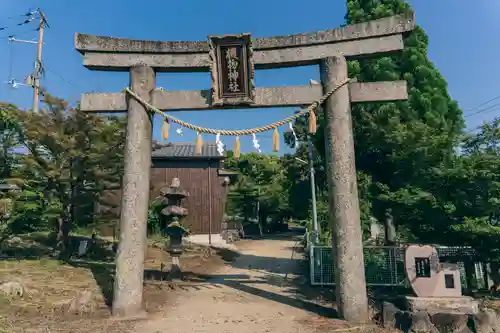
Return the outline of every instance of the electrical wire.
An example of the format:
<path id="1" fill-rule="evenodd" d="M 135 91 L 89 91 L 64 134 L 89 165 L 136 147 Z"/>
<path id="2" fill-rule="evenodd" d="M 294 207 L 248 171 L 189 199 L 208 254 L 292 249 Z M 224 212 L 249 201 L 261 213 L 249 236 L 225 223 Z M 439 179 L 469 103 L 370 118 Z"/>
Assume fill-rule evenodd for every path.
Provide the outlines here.
<path id="1" fill-rule="evenodd" d="M 483 108 L 475 112 L 465 115 L 464 114 L 464 118 L 468 118 L 482 113 L 488 113 L 496 111 L 500 109 L 500 103 L 496 103 L 498 104 L 494 104 L 488 107 Z"/>
<path id="2" fill-rule="evenodd" d="M 27 13 L 19 15 L 8 17 L 7 20 L 12 19 L 18 19 L 24 17 L 25 19 L 21 22 L 14 24 L 4 24 L 0 25 L 0 32 L 4 32 L 9 30 L 11 28 L 16 28 L 27 25 L 33 21 L 37 18 L 37 14 L 41 12 L 38 10 L 34 11 L 28 11 Z M 3 39 L 9 39 L 25 35 L 31 32 L 32 31 L 36 31 L 37 29 L 36 27 L 35 29 L 31 29 L 27 31 L 22 31 L 15 33 L 11 33 L 8 35 L 4 36 L 0 36 L 0 40 Z"/>
<path id="3" fill-rule="evenodd" d="M 60 74 L 59 74 L 46 66 L 44 66 L 44 69 L 49 72 L 53 74 L 63 81 L 79 89 L 85 90 L 82 87 L 72 81 L 67 79 Z"/>
<path id="4" fill-rule="evenodd" d="M 30 10 L 26 13 L 12 16 L 6 18 L 6 20 L 17 19 L 21 17 L 29 17 L 36 14 L 40 10 Z"/>
<path id="5" fill-rule="evenodd" d="M 1 25 L 0 27 L 0 31 L 4 31 L 11 28 L 25 25 L 30 23 L 37 18 L 36 14 L 40 13 L 39 10 L 35 10 L 37 11 L 32 11 L 28 13 L 19 16 L 22 17 L 27 17 L 27 18 L 20 22 L 15 24 L 9 24 Z M 12 17 L 10 18 L 14 18 L 16 17 Z"/>
<path id="6" fill-rule="evenodd" d="M 469 133 L 470 133 L 482 128 L 484 126 L 492 125 L 496 122 L 500 120 L 500 117 L 497 117 L 480 125 L 471 129 L 469 129 L 464 132 Z"/>
<path id="7" fill-rule="evenodd" d="M 26 36 L 26 35 L 36 31 L 36 29 L 28 29 L 30 30 L 26 30 L 20 31 L 16 33 L 12 33 L 8 35 L 2 36 L 0 36 L 0 40 L 11 39 L 17 37 Z"/>

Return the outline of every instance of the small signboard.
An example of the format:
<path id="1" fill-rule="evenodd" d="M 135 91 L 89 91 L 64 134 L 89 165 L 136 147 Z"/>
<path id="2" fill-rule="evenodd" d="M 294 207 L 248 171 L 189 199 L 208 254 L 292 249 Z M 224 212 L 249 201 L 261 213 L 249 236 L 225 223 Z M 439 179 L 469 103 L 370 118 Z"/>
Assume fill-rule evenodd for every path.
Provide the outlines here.
<path id="1" fill-rule="evenodd" d="M 254 103 L 254 68 L 252 60 L 252 53 L 251 38 L 250 34 L 238 34 L 240 35 L 209 36 L 210 45 L 211 49 L 210 54 L 212 62 L 211 66 L 212 86 L 212 105 L 248 105 Z"/>

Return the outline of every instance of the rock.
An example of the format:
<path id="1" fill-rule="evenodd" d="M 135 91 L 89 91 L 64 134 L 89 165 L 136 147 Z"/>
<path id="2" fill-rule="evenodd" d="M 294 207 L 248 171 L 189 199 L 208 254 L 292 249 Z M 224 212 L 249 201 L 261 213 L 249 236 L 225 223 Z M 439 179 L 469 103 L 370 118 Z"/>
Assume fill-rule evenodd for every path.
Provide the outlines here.
<path id="1" fill-rule="evenodd" d="M 469 314 L 474 315 L 478 310 L 478 302 L 471 297 L 464 296 L 458 297 L 421 297 L 405 296 L 406 304 L 405 310 L 412 312 L 423 311 L 429 313 Z"/>
<path id="2" fill-rule="evenodd" d="M 62 305 L 62 309 L 70 313 L 77 314 L 81 314 L 90 313 L 94 311 L 97 306 L 93 299 L 92 300 L 92 295 L 91 291 L 84 291 L 78 292 L 76 296 L 72 299 L 58 303 Z"/>
<path id="3" fill-rule="evenodd" d="M 473 318 L 476 330 L 477 333 L 500 333 L 500 322 L 496 313 L 494 310 L 484 307 L 480 307 L 478 312 Z"/>
<path id="4" fill-rule="evenodd" d="M 435 314 L 431 315 L 431 320 L 432 322 L 440 332 L 455 333 L 471 333 L 471 329 L 467 326 L 469 318 L 468 314 L 453 314 L 441 313 L 439 314 Z"/>
<path id="5" fill-rule="evenodd" d="M 401 311 L 394 304 L 387 302 L 383 302 L 382 307 L 382 324 L 384 328 L 394 328 L 398 327 L 396 318 Z"/>
<path id="6" fill-rule="evenodd" d="M 427 312 L 419 311 L 419 312 L 411 313 L 411 325 L 408 330 L 408 333 L 440 333 L 437 328 L 433 325 Z"/>
<path id="7" fill-rule="evenodd" d="M 23 285 L 21 283 L 13 281 L 11 281 L 0 284 L 0 291 L 1 291 L 7 295 L 12 296 L 17 296 L 21 297 L 24 295 L 25 289 Z"/>

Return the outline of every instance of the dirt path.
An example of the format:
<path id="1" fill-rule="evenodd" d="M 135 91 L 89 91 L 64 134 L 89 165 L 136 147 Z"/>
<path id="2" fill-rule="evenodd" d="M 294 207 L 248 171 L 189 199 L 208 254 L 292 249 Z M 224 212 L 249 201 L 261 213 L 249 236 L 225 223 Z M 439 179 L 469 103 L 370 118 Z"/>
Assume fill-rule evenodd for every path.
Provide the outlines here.
<path id="1" fill-rule="evenodd" d="M 310 325 L 312 319 L 329 310 L 302 297 L 297 288 L 297 275 L 300 271 L 302 254 L 292 252 L 298 240 L 289 236 L 276 239 L 244 240 L 237 245 L 240 256 L 210 276 L 202 276 L 199 280 L 182 283 L 177 289 L 176 302 L 146 321 L 138 324 L 134 331 L 144 333 L 155 333 L 159 332 L 180 333 L 195 332 L 218 333 L 230 332 L 251 333 L 269 332 L 282 333 L 302 332 L 306 333 L 318 331 Z M 305 284 L 308 281 L 303 278 L 301 282 Z"/>

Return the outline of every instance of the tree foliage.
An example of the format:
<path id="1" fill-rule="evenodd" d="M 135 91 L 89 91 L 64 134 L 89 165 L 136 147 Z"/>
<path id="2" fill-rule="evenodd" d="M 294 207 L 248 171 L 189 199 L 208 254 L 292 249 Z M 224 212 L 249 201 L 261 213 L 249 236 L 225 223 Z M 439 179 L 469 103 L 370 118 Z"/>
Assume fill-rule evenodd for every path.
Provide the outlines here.
<path id="1" fill-rule="evenodd" d="M 464 123 L 461 111 L 456 102 L 451 99 L 447 91 L 447 83 L 428 58 L 428 37 L 422 29 L 418 26 L 404 38 L 405 47 L 402 52 L 392 55 L 379 58 L 353 61 L 349 62 L 349 75 L 361 81 L 406 80 L 408 84 L 409 97 L 407 101 L 392 103 L 370 103 L 353 106 L 352 111 L 355 131 L 356 151 L 356 161 L 358 169 L 370 174 L 374 183 L 375 197 L 381 199 L 374 201 L 375 206 L 374 215 L 380 220 L 384 211 L 389 208 L 394 208 L 394 202 L 385 199 L 393 197 L 391 193 L 408 190 L 408 186 L 415 187 L 424 186 L 418 182 L 425 178 L 425 173 L 452 158 Z M 348 0 L 346 19 L 348 25 L 398 14 L 403 14 L 411 9 L 408 4 L 400 0 L 385 1 L 375 0 Z"/>
<path id="2" fill-rule="evenodd" d="M 15 150 L 20 144 L 21 127 L 15 116 L 17 111 L 16 107 L 10 104 L 0 103 L 0 180 L 4 180 L 11 179 L 16 163 L 16 157 Z"/>
<path id="3" fill-rule="evenodd" d="M 374 59 L 362 59 L 349 62 L 349 76 L 363 82 L 391 80 L 404 80 L 408 82 L 409 100 L 392 103 L 367 103 L 360 105 L 353 105 L 352 110 L 360 200 L 364 225 L 373 217 L 383 222 L 388 211 L 392 212 L 400 234 L 404 233 L 407 239 L 451 245 L 464 244 L 479 246 L 479 239 L 496 239 L 498 208 L 498 136 L 497 123 L 486 125 L 479 134 L 463 138 L 462 131 L 464 123 L 461 111 L 448 94 L 446 82 L 427 56 L 428 38 L 422 28 L 418 27 L 405 37 L 405 48 L 401 53 Z M 346 24 L 353 24 L 403 13 L 411 9 L 404 1 L 358 0 L 347 0 Z M 318 110 L 319 131 L 312 139 L 314 146 L 315 164 L 319 195 L 318 209 L 320 222 L 324 219 L 326 206 L 324 164 L 325 151 L 323 130 L 324 118 L 322 110 Z M 291 183 L 290 192 L 299 191 L 307 185 L 305 181 L 307 171 L 302 169 Z M 307 140 L 307 119 L 298 119 L 295 124 L 296 133 L 303 143 Z M 296 156 L 303 159 L 307 156 L 302 147 L 297 150 Z M 296 145 L 289 134 L 285 139 L 289 145 Z M 294 207 L 303 213 L 305 204 L 300 208 Z M 459 146 L 462 153 L 456 154 Z"/>
<path id="4" fill-rule="evenodd" d="M 120 180 L 123 162 L 123 121 L 115 118 L 107 119 L 85 114 L 77 109 L 72 108 L 62 100 L 45 93 L 44 106 L 39 113 L 20 110 L 11 105 L 8 110 L 8 121 L 15 127 L 18 134 L 7 136 L 14 130 L 2 129 L 1 135 L 3 147 L 9 147 L 9 156 L 17 160 L 16 169 L 3 171 L 3 179 L 13 177 L 22 179 L 23 190 L 13 207 L 11 222 L 11 229 L 16 232 L 46 229 L 56 231 L 59 248 L 64 252 L 68 246 L 68 237 L 72 226 L 82 226 L 92 223 L 94 218 L 94 206 L 103 190 Z M 12 137 L 16 137 L 15 146 L 25 152 L 14 154 L 10 148 L 14 146 Z M 4 140 L 8 136 L 10 141 Z"/>
<path id="5" fill-rule="evenodd" d="M 500 148 L 499 144 L 500 134 L 500 119 L 489 124 L 485 124 L 478 133 L 464 138 L 460 154 L 455 155 L 452 160 L 438 168 L 431 169 L 422 181 L 426 184 L 419 188 L 409 188 L 397 192 L 389 199 L 398 203 L 398 215 L 406 221 L 409 228 L 418 238 L 446 245 L 472 245 L 486 256 L 499 255 L 500 223 Z"/>
<path id="6" fill-rule="evenodd" d="M 227 169 L 236 171 L 240 174 L 236 182 L 231 188 L 229 195 L 228 213 L 235 215 L 240 215 L 246 220 L 256 217 L 266 229 L 268 220 L 275 222 L 280 222 L 289 214 L 289 210 L 287 192 L 284 186 L 285 171 L 282 158 L 268 155 L 253 153 L 243 154 L 238 160 L 233 157 L 227 159 L 225 166 Z"/>

